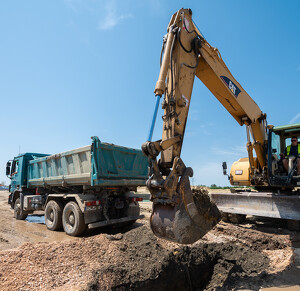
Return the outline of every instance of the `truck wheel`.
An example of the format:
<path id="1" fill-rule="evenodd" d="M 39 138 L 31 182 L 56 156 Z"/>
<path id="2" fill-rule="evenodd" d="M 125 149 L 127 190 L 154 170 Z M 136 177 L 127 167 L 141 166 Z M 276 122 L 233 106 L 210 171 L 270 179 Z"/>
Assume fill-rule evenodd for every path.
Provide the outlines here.
<path id="1" fill-rule="evenodd" d="M 83 214 L 80 209 L 76 202 L 70 202 L 68 203 L 67 203 L 65 207 L 64 207 L 62 219 L 64 231 L 69 235 L 72 236 L 78 236 L 82 234 L 86 231 L 87 227 L 86 223 L 85 225 Z"/>
<path id="2" fill-rule="evenodd" d="M 52 200 L 47 203 L 45 211 L 45 223 L 48 229 L 53 231 L 62 229 L 62 219 L 63 205 L 59 202 Z"/>
<path id="3" fill-rule="evenodd" d="M 28 215 L 24 213 L 22 209 L 21 208 L 21 203 L 20 198 L 17 198 L 14 204 L 14 217 L 18 220 L 25 220 Z"/>

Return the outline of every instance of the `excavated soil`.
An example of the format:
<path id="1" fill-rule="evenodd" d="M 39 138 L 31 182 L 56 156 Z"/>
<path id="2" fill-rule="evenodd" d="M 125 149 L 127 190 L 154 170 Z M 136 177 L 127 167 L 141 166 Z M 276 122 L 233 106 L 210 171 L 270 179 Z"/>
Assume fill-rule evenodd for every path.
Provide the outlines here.
<path id="1" fill-rule="evenodd" d="M 189 246 L 172 243 L 156 238 L 152 233 L 149 226 L 150 203 L 142 203 L 141 206 L 146 218 L 138 221 L 131 227 L 119 229 L 104 229 L 91 232 L 80 238 L 71 238 L 60 232 L 56 233 L 46 230 L 46 225 L 14 220 L 12 210 L 4 203 L 7 192 L 0 192 L 0 209 L 2 214 L 0 228 L 0 290 L 239 290 L 243 289 L 258 290 L 262 287 L 279 286 L 294 286 L 298 284 L 299 272 L 294 276 L 289 271 L 295 272 L 295 248 L 300 247 L 300 237 L 299 233 L 286 230 L 280 225 L 253 221 L 248 221 L 240 225 L 234 225 L 221 222 L 210 232 L 199 241 Z M 16 241 L 9 233 L 15 233 Z M 36 235 L 32 241 L 31 234 Z M 14 228 L 18 224 L 18 231 Z"/>

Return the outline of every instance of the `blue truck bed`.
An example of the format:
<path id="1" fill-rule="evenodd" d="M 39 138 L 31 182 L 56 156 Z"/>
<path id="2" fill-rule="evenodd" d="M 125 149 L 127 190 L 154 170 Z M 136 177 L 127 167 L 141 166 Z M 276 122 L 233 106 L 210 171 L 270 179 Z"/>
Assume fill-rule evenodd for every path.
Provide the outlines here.
<path id="1" fill-rule="evenodd" d="M 96 137 L 92 137 L 93 141 L 91 145 L 58 154 L 35 158 L 28 163 L 28 187 L 49 186 L 85 185 L 94 186 L 143 186 L 148 176 L 147 169 L 148 162 L 147 159 L 140 150 L 119 146 L 113 144 L 103 143 Z"/>

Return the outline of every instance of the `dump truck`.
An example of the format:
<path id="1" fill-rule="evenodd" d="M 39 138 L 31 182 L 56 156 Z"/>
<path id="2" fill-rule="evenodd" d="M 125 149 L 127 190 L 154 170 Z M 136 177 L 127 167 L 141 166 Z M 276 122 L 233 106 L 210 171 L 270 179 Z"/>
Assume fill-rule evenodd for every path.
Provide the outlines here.
<path id="1" fill-rule="evenodd" d="M 116 225 L 120 226 L 134 223 L 137 219 L 141 218 L 138 201 L 143 200 L 135 194 L 138 186 L 144 186 L 148 175 L 147 159 L 140 150 L 124 147 L 102 142 L 95 135 L 92 139 L 92 144 L 73 150 L 53 155 L 34 153 L 27 153 L 18 155 L 14 159 L 7 162 L 6 169 L 6 175 L 11 179 L 8 202 L 14 211 L 14 217 L 19 220 L 25 220 L 28 214 L 43 210 L 45 215 L 45 223 L 48 229 L 53 231 L 63 229 L 68 235 L 79 236 L 89 229 L 111 225 Z"/>

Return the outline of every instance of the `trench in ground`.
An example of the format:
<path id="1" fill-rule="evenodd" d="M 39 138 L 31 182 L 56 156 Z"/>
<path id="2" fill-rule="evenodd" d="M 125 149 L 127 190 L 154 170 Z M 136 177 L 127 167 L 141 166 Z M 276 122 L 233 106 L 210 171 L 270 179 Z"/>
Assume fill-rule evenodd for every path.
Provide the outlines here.
<path id="1" fill-rule="evenodd" d="M 112 285 L 108 287 L 112 290 L 141 290 L 145 291 L 160 290 L 217 290 L 229 289 L 239 281 L 240 286 L 249 286 L 250 282 L 260 280 L 267 275 L 263 272 L 267 267 L 269 263 L 269 259 L 260 252 L 231 243 L 226 242 L 221 244 L 211 244 L 201 243 L 194 246 L 185 246 L 177 248 L 163 257 L 159 254 L 156 256 L 152 253 L 154 261 L 147 264 L 142 263 L 142 256 L 140 262 L 133 265 L 129 263 L 123 265 L 98 269 L 95 273 L 95 278 L 89 285 L 87 290 L 104 290 L 101 282 L 109 277 Z M 137 252 L 135 262 L 139 261 L 139 255 Z M 147 250 L 144 250 L 144 256 L 147 256 Z"/>

